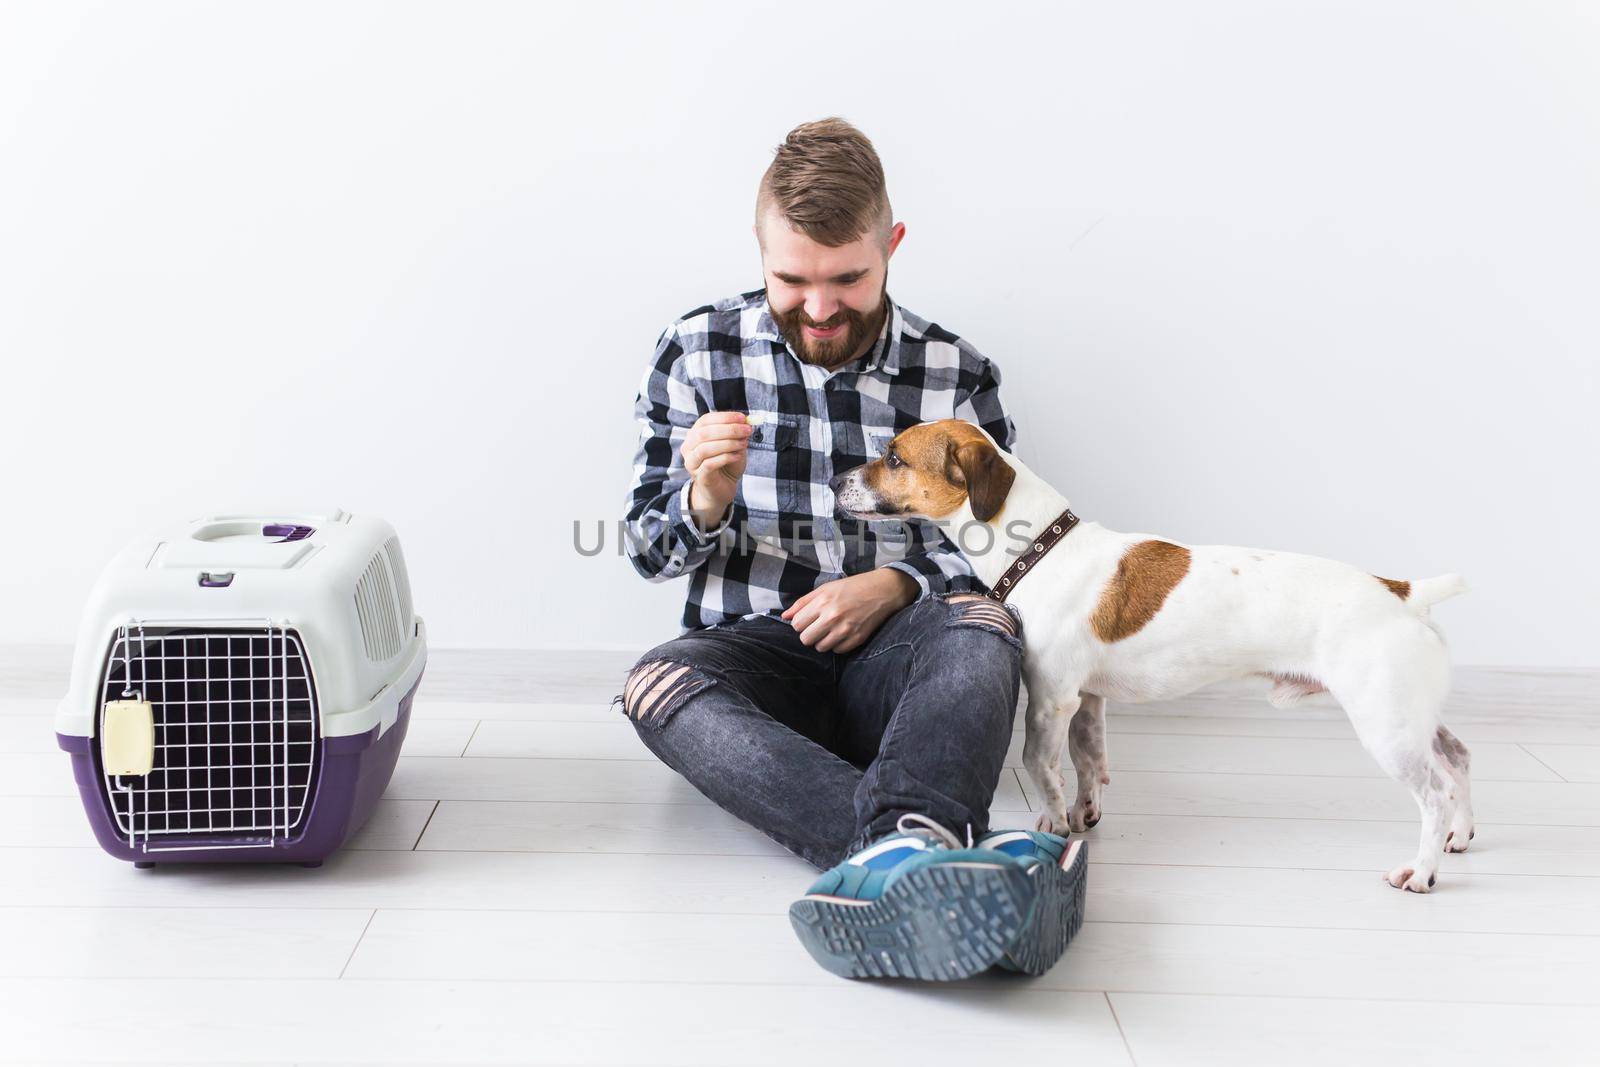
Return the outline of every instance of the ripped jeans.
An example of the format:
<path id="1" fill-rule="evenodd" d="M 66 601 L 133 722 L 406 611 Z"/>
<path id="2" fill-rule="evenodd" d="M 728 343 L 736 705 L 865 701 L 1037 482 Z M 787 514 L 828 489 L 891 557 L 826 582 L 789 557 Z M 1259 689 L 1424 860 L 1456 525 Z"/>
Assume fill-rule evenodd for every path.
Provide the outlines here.
<path id="1" fill-rule="evenodd" d="M 894 830 L 901 813 L 919 812 L 963 836 L 983 834 L 1008 747 L 1020 688 L 1022 646 L 1019 620 L 1011 608 L 975 594 L 936 594 L 922 597 L 890 616 L 868 640 L 849 653 L 819 652 L 803 644 L 790 623 L 773 616 L 755 616 L 685 633 L 645 653 L 631 671 L 620 701 L 646 746 L 708 798 L 822 870 Z"/>

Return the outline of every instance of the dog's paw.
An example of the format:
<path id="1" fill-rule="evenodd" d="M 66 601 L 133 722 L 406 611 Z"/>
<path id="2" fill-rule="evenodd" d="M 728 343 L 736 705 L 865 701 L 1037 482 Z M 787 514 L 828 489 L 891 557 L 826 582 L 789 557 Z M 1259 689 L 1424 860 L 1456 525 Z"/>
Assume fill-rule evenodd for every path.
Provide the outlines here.
<path id="1" fill-rule="evenodd" d="M 1447 835 L 1444 850 L 1450 853 L 1461 853 L 1467 851 L 1470 843 L 1475 836 L 1475 829 L 1468 828 L 1464 831 L 1453 830 Z"/>
<path id="2" fill-rule="evenodd" d="M 1436 883 L 1436 875 L 1428 874 L 1411 866 L 1404 866 L 1393 869 L 1384 876 L 1384 880 L 1392 887 L 1415 893 L 1429 893 Z"/>
<path id="3" fill-rule="evenodd" d="M 1068 818 L 1065 813 L 1053 815 L 1048 810 L 1040 815 L 1036 821 L 1035 829 L 1040 831 L 1064 836 L 1068 831 Z"/>
<path id="4" fill-rule="evenodd" d="M 1097 801 L 1092 799 L 1080 798 L 1075 804 L 1067 819 L 1068 826 L 1074 833 L 1081 833 L 1096 826 L 1101 819 L 1102 813 Z"/>

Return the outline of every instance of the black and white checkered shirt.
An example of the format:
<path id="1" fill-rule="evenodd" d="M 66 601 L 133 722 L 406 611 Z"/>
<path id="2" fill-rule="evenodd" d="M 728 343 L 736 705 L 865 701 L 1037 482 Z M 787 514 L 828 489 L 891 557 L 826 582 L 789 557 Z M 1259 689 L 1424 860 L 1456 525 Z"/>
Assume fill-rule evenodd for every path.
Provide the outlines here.
<path id="1" fill-rule="evenodd" d="M 877 457 L 894 434 L 921 422 L 956 417 L 976 422 L 1010 452 L 1016 430 L 999 397 L 1000 370 L 961 339 L 893 304 L 877 343 L 862 357 L 833 372 L 801 361 L 787 344 L 769 312 L 764 289 L 693 310 L 663 331 L 634 405 L 640 433 L 626 515 L 626 546 L 636 570 L 653 582 L 691 575 L 682 624 L 687 631 L 750 615 L 780 613 L 801 596 L 827 581 L 887 565 L 911 574 L 923 592 L 986 591 L 956 547 L 931 522 L 860 521 L 835 512 L 829 478 Z M 717 529 L 701 532 L 689 506 L 690 478 L 682 461 L 681 444 L 697 418 L 710 411 L 741 411 L 754 415 L 745 471 L 729 515 Z"/>

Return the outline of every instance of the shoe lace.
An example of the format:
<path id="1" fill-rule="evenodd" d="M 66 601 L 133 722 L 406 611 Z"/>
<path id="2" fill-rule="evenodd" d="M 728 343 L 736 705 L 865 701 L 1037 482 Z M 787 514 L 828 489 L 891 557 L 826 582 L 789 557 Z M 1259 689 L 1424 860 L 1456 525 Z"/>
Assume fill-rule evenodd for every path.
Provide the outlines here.
<path id="1" fill-rule="evenodd" d="M 973 836 L 970 822 L 966 827 L 967 838 L 965 845 L 957 835 L 946 827 L 927 817 L 915 812 L 901 814 L 897 820 L 897 830 L 904 834 L 916 833 L 928 836 L 952 849 L 973 848 Z"/>

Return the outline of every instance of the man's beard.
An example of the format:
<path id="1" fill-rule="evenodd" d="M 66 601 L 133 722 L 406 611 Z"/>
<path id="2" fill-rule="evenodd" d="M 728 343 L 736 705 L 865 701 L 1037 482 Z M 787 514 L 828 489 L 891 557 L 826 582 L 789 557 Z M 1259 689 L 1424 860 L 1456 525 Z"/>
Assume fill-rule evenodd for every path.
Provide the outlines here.
<path id="1" fill-rule="evenodd" d="M 803 302 L 783 313 L 773 312 L 774 320 L 783 336 L 802 361 L 832 370 L 855 358 L 860 350 L 880 333 L 888 311 L 888 300 L 885 286 L 876 309 L 868 314 L 843 306 L 825 322 L 817 323 L 805 312 Z M 836 337 L 819 339 L 807 336 L 803 327 L 831 328 L 843 322 L 846 328 Z"/>

